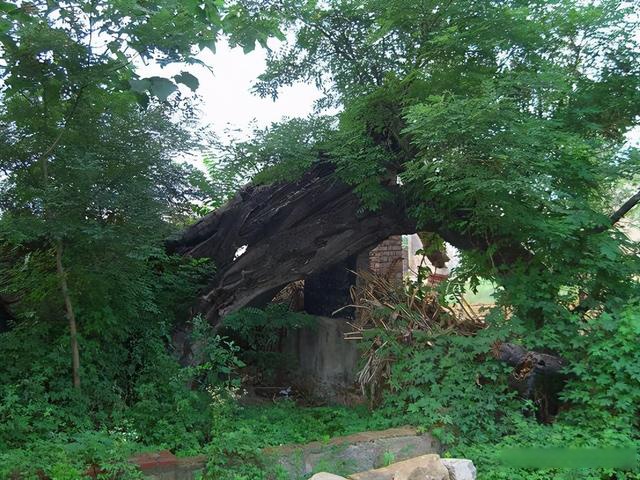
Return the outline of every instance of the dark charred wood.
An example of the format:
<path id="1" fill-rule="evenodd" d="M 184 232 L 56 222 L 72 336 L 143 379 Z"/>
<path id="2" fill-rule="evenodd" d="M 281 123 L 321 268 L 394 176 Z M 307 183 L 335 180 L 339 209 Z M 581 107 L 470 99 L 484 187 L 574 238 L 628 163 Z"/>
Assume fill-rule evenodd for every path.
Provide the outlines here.
<path id="1" fill-rule="evenodd" d="M 520 345 L 505 342 L 494 345 L 493 353 L 495 358 L 506 363 L 514 368 L 509 380 L 509 385 L 518 392 L 522 397 L 533 401 L 535 406 L 536 419 L 542 423 L 551 423 L 559 411 L 561 404 L 559 394 L 567 380 L 567 375 L 563 370 L 567 365 L 565 360 L 560 357 L 554 355 L 532 351 L 528 351 Z"/>
<path id="2" fill-rule="evenodd" d="M 528 351 L 520 345 L 505 342 L 497 345 L 494 350 L 494 357 L 516 368 L 522 368 L 526 364 L 539 373 L 546 374 L 558 373 L 566 366 L 566 362 L 561 358 L 554 355 L 532 351 Z"/>
<path id="3" fill-rule="evenodd" d="M 327 162 L 319 162 L 297 181 L 260 186 L 248 185 L 223 207 L 205 217 L 183 233 L 181 237 L 167 243 L 169 251 L 197 258 L 206 257 L 212 259 L 217 269 L 215 276 L 199 302 L 198 309 L 214 324 L 227 314 L 245 306 L 259 306 L 266 303 L 287 284 L 321 272 L 376 245 L 391 235 L 415 232 L 416 226 L 407 216 L 397 187 L 390 184 L 386 187 L 395 201 L 387 202 L 375 211 L 364 209 L 351 187 L 336 178 L 333 166 Z M 241 248 L 247 248 L 237 258 Z"/>
<path id="4" fill-rule="evenodd" d="M 10 309 L 10 304 L 13 302 L 2 296 L 0 296 L 0 333 L 2 333 L 10 330 L 12 325 L 15 320 L 12 313 Z"/>

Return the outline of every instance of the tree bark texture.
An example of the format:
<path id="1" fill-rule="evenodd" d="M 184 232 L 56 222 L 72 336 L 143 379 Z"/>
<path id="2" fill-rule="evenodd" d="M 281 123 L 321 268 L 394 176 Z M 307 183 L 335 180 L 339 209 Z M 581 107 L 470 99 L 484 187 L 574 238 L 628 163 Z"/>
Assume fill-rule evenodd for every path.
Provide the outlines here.
<path id="1" fill-rule="evenodd" d="M 76 318 L 67 283 L 66 276 L 62 260 L 63 244 L 61 240 L 57 240 L 55 245 L 56 255 L 56 266 L 61 290 L 64 301 L 66 314 L 69 324 L 70 337 L 71 341 L 72 365 L 72 375 L 74 388 L 79 390 L 81 386 L 80 377 L 80 365 Z"/>
<path id="2" fill-rule="evenodd" d="M 176 238 L 168 240 L 167 251 L 197 258 L 209 258 L 215 263 L 216 273 L 205 294 L 200 297 L 196 310 L 206 315 L 207 319 L 214 324 L 225 315 L 243 307 L 264 305 L 285 285 L 326 270 L 357 254 L 367 251 L 392 235 L 415 233 L 418 227 L 407 213 L 403 196 L 398 186 L 389 181 L 385 186 L 394 200 L 383 204 L 376 210 L 369 210 L 362 205 L 352 187 L 342 182 L 335 174 L 333 163 L 320 160 L 297 181 L 245 186 L 223 207 L 207 215 Z M 421 226 L 461 250 L 485 250 L 499 239 L 481 238 L 449 228 L 446 224 L 435 221 Z M 531 261 L 532 255 L 522 246 L 517 244 L 495 252 L 493 259 L 495 265 L 509 265 L 518 260 Z"/>
<path id="3" fill-rule="evenodd" d="M 522 397 L 533 401 L 535 406 L 535 413 L 537 420 L 543 423 L 551 423 L 561 407 L 559 395 L 567 379 L 567 375 L 561 370 L 568 365 L 565 360 L 555 355 L 526 350 L 522 345 L 505 342 L 496 344 L 493 350 L 493 354 L 495 358 L 506 363 L 514 368 L 509 381 L 510 386 L 519 392 Z"/>
<path id="4" fill-rule="evenodd" d="M 216 274 L 196 308 L 215 324 L 227 314 L 246 306 L 260 306 L 271 300 L 278 291 L 290 283 L 321 272 L 373 247 L 391 235 L 415 232 L 416 224 L 409 220 L 401 201 L 390 202 L 373 211 L 364 208 L 350 186 L 340 181 L 334 174 L 334 167 L 329 162 L 319 162 L 297 181 L 258 186 L 248 185 L 224 206 L 206 216 L 183 233 L 180 238 L 168 241 L 168 251 L 198 258 L 208 257 L 215 263 Z M 389 184 L 385 187 L 398 199 L 397 186 Z"/>

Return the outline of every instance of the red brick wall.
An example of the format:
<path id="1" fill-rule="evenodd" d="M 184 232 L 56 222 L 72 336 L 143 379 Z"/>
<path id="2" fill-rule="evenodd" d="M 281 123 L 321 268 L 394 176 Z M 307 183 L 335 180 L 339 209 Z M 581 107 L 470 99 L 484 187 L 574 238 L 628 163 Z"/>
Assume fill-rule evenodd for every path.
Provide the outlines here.
<path id="1" fill-rule="evenodd" d="M 369 256 L 369 269 L 374 273 L 387 276 L 392 279 L 401 281 L 403 274 L 403 258 L 402 235 L 396 235 L 390 237 L 379 245 L 370 251 Z"/>

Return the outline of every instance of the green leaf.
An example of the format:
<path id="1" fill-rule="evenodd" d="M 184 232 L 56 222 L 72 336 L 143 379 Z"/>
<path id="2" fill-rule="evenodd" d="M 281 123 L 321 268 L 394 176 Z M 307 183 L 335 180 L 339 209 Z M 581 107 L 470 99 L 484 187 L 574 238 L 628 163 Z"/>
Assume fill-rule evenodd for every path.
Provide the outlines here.
<path id="1" fill-rule="evenodd" d="M 11 22 L 4 20 L 0 20 L 0 34 L 3 34 L 7 32 L 11 29 Z"/>
<path id="2" fill-rule="evenodd" d="M 148 91 L 151 87 L 151 83 L 149 79 L 132 79 L 128 81 L 131 88 L 134 92 L 141 93 Z"/>
<path id="3" fill-rule="evenodd" d="M 148 107 L 150 101 L 149 97 L 146 93 L 142 93 L 136 92 L 136 96 L 137 102 L 144 110 Z"/>
<path id="4" fill-rule="evenodd" d="M 162 101 L 164 101 L 173 93 L 178 89 L 174 82 L 166 78 L 162 77 L 155 76 L 149 78 L 151 85 L 150 90 L 153 95 L 157 97 Z"/>
<path id="5" fill-rule="evenodd" d="M 197 90 L 199 86 L 198 78 L 188 72 L 184 71 L 179 74 L 174 76 L 175 82 L 181 83 L 185 85 L 193 91 Z"/>
<path id="6" fill-rule="evenodd" d="M 216 40 L 214 39 L 209 39 L 211 40 L 204 41 L 199 43 L 198 45 L 201 50 L 204 50 L 205 48 L 209 49 L 214 55 L 216 52 Z"/>
<path id="7" fill-rule="evenodd" d="M 0 12 L 4 12 L 7 13 L 12 14 L 19 10 L 16 5 L 9 2 L 1 1 L 0 2 Z"/>

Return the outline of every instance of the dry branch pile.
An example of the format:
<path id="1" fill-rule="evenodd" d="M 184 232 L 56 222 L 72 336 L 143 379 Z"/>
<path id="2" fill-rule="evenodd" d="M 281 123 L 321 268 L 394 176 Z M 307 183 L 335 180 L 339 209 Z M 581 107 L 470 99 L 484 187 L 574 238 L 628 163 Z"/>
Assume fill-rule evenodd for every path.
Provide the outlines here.
<path id="1" fill-rule="evenodd" d="M 449 296 L 455 300 L 455 305 L 445 305 L 440 302 L 440 294 L 433 285 L 420 281 L 399 282 L 384 275 L 377 275 L 370 272 L 358 272 L 358 283 L 350 289 L 353 305 L 357 312 L 356 320 L 350 324 L 354 329 L 344 337 L 349 340 L 363 341 L 367 346 L 363 351 L 364 365 L 358 374 L 357 380 L 362 390 L 363 395 L 368 395 L 372 402 L 377 401 L 390 374 L 391 366 L 395 360 L 388 346 L 389 341 L 394 341 L 409 344 L 413 343 L 416 332 L 434 332 L 470 335 L 483 328 L 485 324 L 460 296 Z"/>
<path id="2" fill-rule="evenodd" d="M 361 341 L 365 347 L 362 354 L 365 363 L 356 377 L 363 395 L 367 395 L 373 405 L 378 403 L 391 374 L 391 368 L 396 360 L 393 346 L 398 344 L 411 345 L 423 332 L 432 335 L 473 335 L 486 326 L 481 315 L 458 294 L 445 292 L 446 304 L 441 301 L 443 295 L 432 285 L 422 280 L 427 276 L 419 275 L 417 281 L 398 282 L 383 275 L 376 275 L 369 272 L 360 272 L 356 286 L 351 289 L 352 300 L 357 311 L 357 319 L 351 323 L 354 330 L 346 335 L 346 339 Z M 550 421 L 557 412 L 559 404 L 558 395 L 566 378 L 561 372 L 566 362 L 555 355 L 527 350 L 520 345 L 505 342 L 495 344 L 492 353 L 493 357 L 512 366 L 513 370 L 510 380 L 511 387 L 519 391 L 523 398 L 532 399 L 539 407 L 536 412 L 538 419 L 544 422 Z"/>

